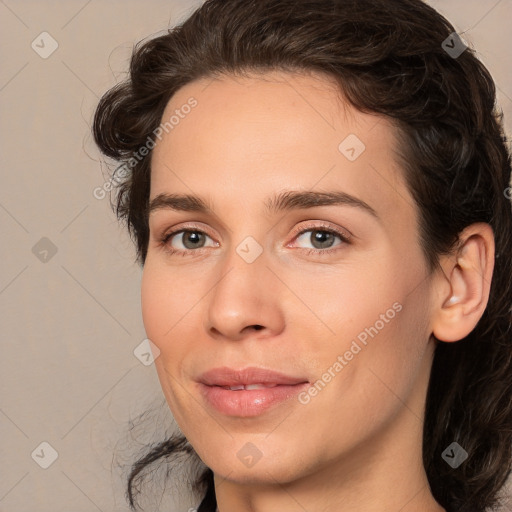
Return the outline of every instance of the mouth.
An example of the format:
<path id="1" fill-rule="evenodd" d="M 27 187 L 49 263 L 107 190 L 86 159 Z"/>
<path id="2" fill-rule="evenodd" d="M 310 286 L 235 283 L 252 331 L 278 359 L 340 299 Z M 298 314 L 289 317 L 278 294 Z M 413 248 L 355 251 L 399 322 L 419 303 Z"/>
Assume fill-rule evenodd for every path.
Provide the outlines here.
<path id="1" fill-rule="evenodd" d="M 302 377 L 297 377 L 266 369 L 252 367 L 239 370 L 224 367 L 214 369 L 202 374 L 199 380 L 200 392 L 207 406 L 214 409 L 224 415 L 238 417 L 251 417 L 258 416 L 270 409 L 284 404 L 310 385 L 309 381 Z"/>

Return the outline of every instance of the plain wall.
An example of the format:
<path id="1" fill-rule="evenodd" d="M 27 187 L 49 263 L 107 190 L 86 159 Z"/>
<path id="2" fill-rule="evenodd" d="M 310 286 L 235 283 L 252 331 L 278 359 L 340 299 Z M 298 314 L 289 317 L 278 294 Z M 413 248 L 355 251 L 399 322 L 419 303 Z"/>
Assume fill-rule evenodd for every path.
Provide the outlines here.
<path id="1" fill-rule="evenodd" d="M 124 498 L 123 472 L 143 445 L 161 434 L 173 421 L 165 403 L 153 420 L 131 432 L 129 421 L 149 407 L 163 403 L 163 395 L 153 365 L 145 366 L 133 353 L 145 338 L 140 309 L 140 268 L 134 263 L 135 251 L 126 233 L 110 209 L 108 194 L 98 199 L 106 181 L 90 132 L 92 114 L 100 96 L 124 76 L 133 44 L 176 23 L 202 2 L 173 0 L 7 1 L 0 3 L 1 56 L 0 81 L 1 128 L 0 243 L 1 380 L 0 405 L 1 452 L 0 512 L 50 512 L 129 511 Z M 446 16 L 476 49 L 482 61 L 489 67 L 498 87 L 498 100 L 504 111 L 507 130 L 511 134 L 512 82 L 510 59 L 512 0 L 430 0 L 431 4 Z M 161 510 L 186 511 L 196 503 L 185 495 L 174 504 L 167 490 Z M 58 44 L 58 49 L 46 59 L 39 55 L 51 49 L 52 40 L 39 34 L 46 30 Z M 52 449 L 40 443 L 49 443 L 59 457 L 45 470 L 37 462 L 50 461 Z"/>

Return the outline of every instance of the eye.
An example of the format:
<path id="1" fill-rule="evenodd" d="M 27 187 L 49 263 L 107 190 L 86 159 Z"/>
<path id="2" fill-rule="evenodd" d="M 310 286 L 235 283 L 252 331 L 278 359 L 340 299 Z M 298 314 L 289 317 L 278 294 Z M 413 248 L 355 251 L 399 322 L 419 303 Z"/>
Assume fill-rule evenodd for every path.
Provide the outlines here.
<path id="1" fill-rule="evenodd" d="M 329 254 L 337 250 L 340 245 L 350 244 L 351 235 L 350 234 L 326 225 L 321 225 L 315 224 L 315 225 L 304 227 L 297 233 L 295 240 L 299 241 L 300 240 L 308 242 L 312 244 L 314 248 L 312 249 L 305 248 L 304 250 L 309 254 Z M 341 242 L 333 246 L 337 237 Z"/>
<path id="2" fill-rule="evenodd" d="M 329 254 L 338 250 L 338 246 L 350 244 L 351 233 L 341 231 L 324 223 L 304 226 L 295 233 L 294 240 L 298 240 L 303 239 L 310 242 L 314 247 L 313 249 L 304 248 L 307 254 Z M 184 256 L 194 254 L 202 254 L 208 247 L 204 245 L 207 238 L 211 238 L 208 234 L 194 226 L 187 226 L 184 228 L 169 232 L 162 236 L 160 240 L 161 244 L 169 254 L 175 254 Z M 210 247 L 218 247 L 219 243 L 215 242 Z M 340 241 L 340 243 L 333 245 L 337 237 Z"/>
<path id="3" fill-rule="evenodd" d="M 205 238 L 211 238 L 208 234 L 194 226 L 187 226 L 184 228 L 169 232 L 163 235 L 160 240 L 160 244 L 165 248 L 166 252 L 172 254 L 187 255 L 192 252 L 197 253 L 202 253 L 204 248 Z M 212 246 L 219 246 L 216 242 Z"/>

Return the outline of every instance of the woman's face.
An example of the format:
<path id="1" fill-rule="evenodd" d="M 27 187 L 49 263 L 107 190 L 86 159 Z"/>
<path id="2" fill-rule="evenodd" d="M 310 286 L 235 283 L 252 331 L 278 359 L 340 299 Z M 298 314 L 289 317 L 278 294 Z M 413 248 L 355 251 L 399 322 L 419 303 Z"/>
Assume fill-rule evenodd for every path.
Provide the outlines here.
<path id="1" fill-rule="evenodd" d="M 433 352 L 430 319 L 432 289 L 418 237 L 418 214 L 396 163 L 394 129 L 383 117 L 363 114 L 342 103 L 333 83 L 322 77 L 273 72 L 241 78 L 203 79 L 182 87 L 169 102 L 161 121 L 167 124 L 152 154 L 150 236 L 142 283 L 142 311 L 147 336 L 161 351 L 155 362 L 162 388 L 176 421 L 203 461 L 218 475 L 239 482 L 286 482 L 336 467 L 367 468 L 379 458 L 395 460 L 420 453 L 424 401 Z M 284 374 L 288 379 L 256 370 L 243 371 L 249 367 Z M 226 389 L 221 386 L 239 387 L 250 384 L 249 389 Z M 211 208 L 199 209 L 199 200 Z M 224 368 L 226 373 L 205 373 Z M 177 196 L 197 196 L 195 201 Z"/>

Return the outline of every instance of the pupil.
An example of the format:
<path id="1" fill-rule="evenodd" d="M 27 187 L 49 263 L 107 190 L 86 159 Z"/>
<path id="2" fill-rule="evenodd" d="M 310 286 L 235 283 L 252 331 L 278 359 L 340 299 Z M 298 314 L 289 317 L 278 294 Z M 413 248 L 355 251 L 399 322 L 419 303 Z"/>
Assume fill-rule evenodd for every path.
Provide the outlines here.
<path id="1" fill-rule="evenodd" d="M 202 236 L 200 233 L 196 232 L 189 232 L 189 233 L 184 239 L 184 245 L 188 247 L 187 248 L 194 248 L 194 243 L 197 243 L 198 241 L 197 239 L 201 237 Z M 192 247 L 189 247 L 187 246 L 190 239 L 192 239 L 191 243 Z M 196 238 L 195 242 L 194 242 L 193 238 Z"/>
<path id="2" fill-rule="evenodd" d="M 326 237 L 328 238 L 334 236 L 330 233 L 326 231 L 316 231 L 314 237 L 314 242 L 319 242 L 322 247 L 329 246 L 329 244 L 326 245 L 326 241 L 321 239 Z"/>

